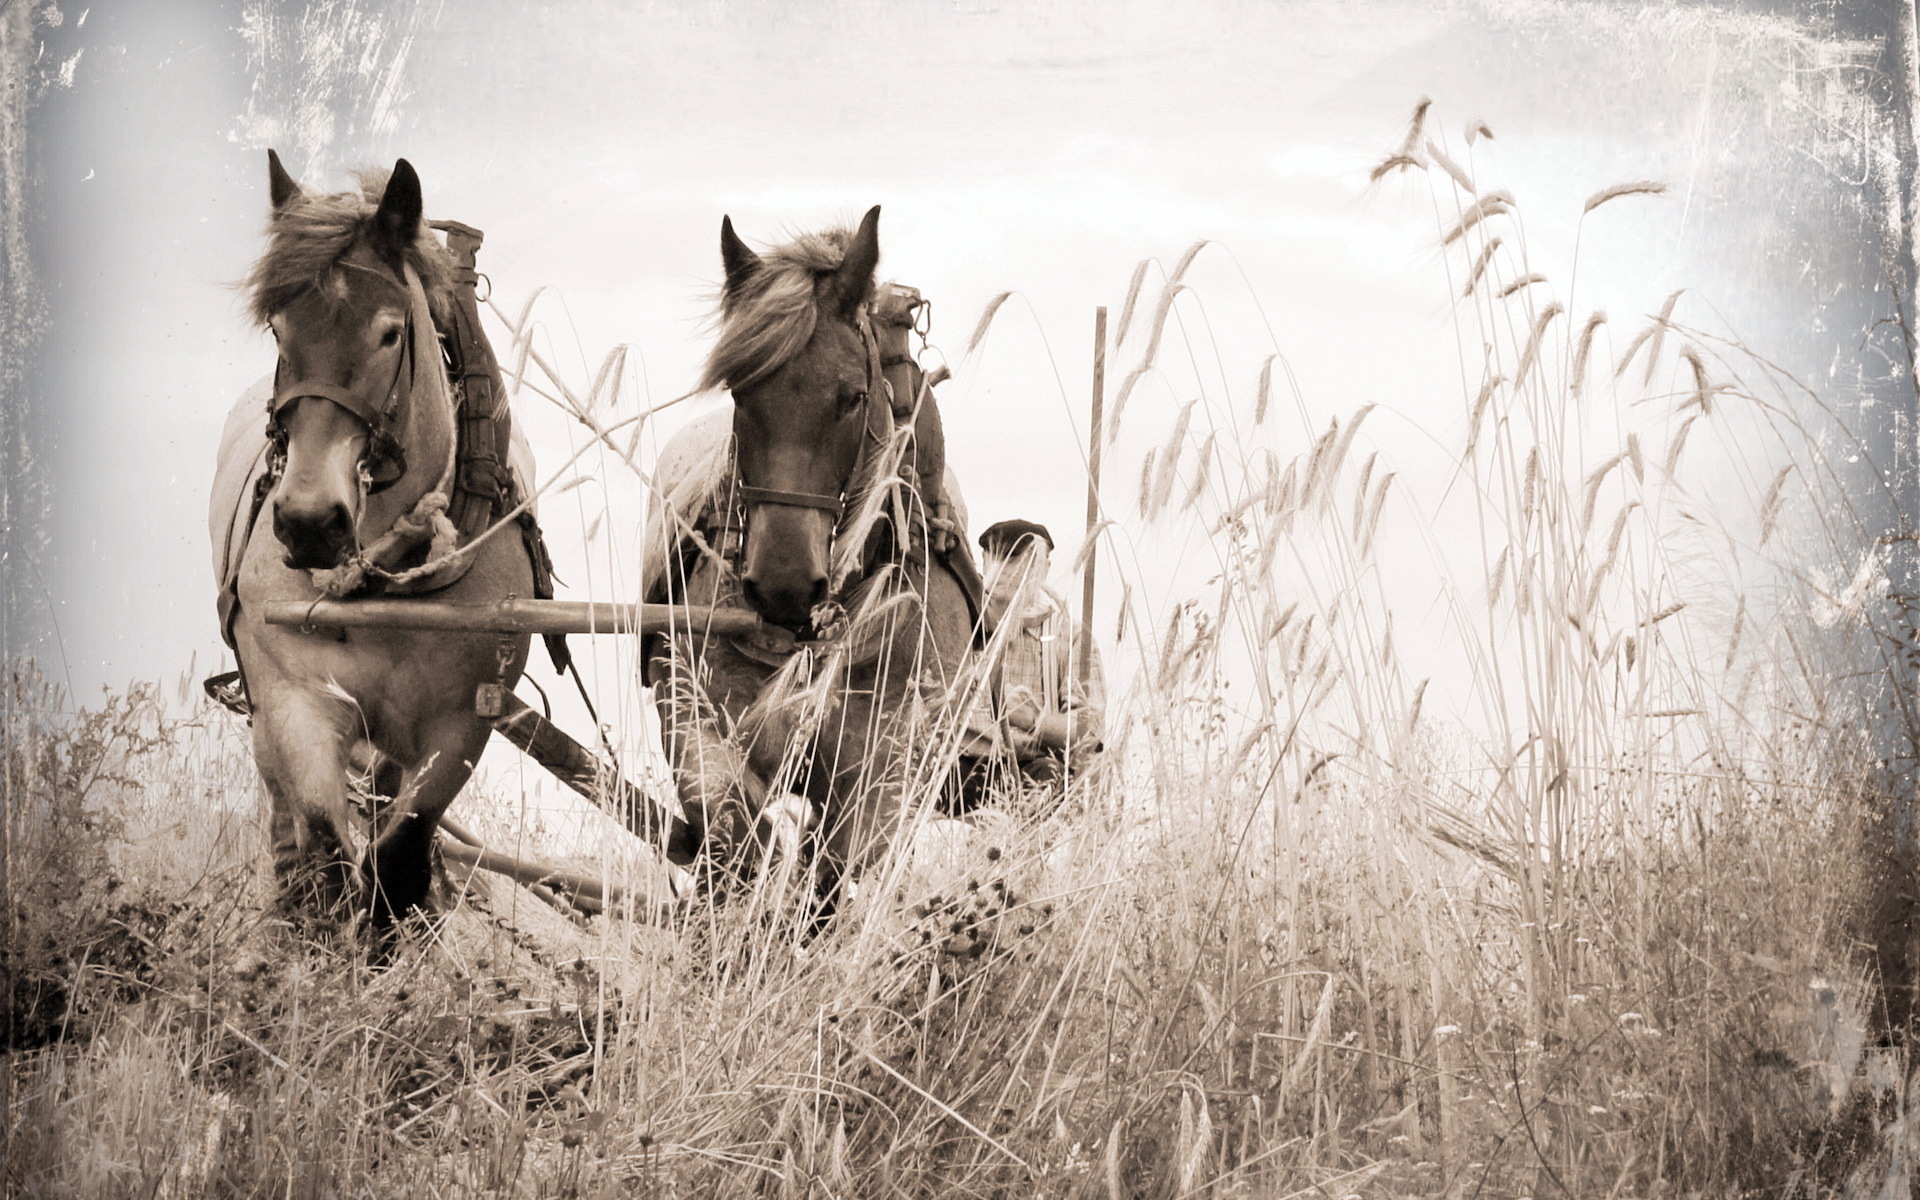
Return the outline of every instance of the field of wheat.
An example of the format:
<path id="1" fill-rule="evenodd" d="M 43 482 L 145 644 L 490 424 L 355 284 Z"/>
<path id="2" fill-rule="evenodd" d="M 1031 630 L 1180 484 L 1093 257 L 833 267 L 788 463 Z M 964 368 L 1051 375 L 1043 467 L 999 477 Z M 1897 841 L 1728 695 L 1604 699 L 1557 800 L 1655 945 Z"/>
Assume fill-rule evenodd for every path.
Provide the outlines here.
<path id="1" fill-rule="evenodd" d="M 1055 807 L 1009 792 L 965 826 L 920 810 L 830 929 L 806 937 L 796 876 L 773 872 L 737 903 L 568 914 L 502 879 L 450 873 L 453 914 L 377 970 L 347 941 L 303 943 L 270 910 L 260 801 L 243 727 L 188 690 L 134 689 L 79 710 L 15 663 L 6 700 L 7 1194 L 52 1197 L 1399 1197 L 1906 1196 L 1920 1143 L 1909 1117 L 1900 825 L 1911 818 L 1885 764 L 1907 732 L 1906 601 L 1848 464 L 1867 452 L 1841 417 L 1681 293 L 1614 320 L 1574 308 L 1577 265 L 1557 279 L 1531 261 L 1518 204 L 1475 174 L 1476 129 L 1445 134 L 1424 107 L 1372 183 L 1426 193 L 1460 350 L 1457 412 L 1431 428 L 1446 469 L 1416 469 L 1369 445 L 1370 404 L 1310 424 L 1278 339 L 1245 379 L 1212 370 L 1192 267 L 1213 249 L 1141 265 L 1115 308 L 1106 546 L 1202 539 L 1216 568 L 1182 594 L 1154 596 L 1114 552 L 1103 584 L 1121 592 L 1106 759 Z M 491 841 L 513 838 L 507 774 L 462 802 Z M 1658 184 L 1628 183 L 1592 196 L 1583 223 L 1660 199 Z M 647 866 L 631 846 L 576 858 L 576 870 L 631 879 Z M 1178 369 L 1181 402 L 1170 419 L 1141 397 Z M 638 728 L 644 702 L 632 684 L 601 715 Z"/>

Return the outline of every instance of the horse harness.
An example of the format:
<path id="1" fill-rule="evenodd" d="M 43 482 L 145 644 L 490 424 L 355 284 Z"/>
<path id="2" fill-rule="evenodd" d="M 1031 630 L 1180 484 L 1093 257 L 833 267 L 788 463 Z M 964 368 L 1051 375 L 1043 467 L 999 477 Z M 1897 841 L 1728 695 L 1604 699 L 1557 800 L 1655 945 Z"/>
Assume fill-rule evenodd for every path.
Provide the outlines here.
<path id="1" fill-rule="evenodd" d="M 455 264 L 451 309 L 445 328 L 435 327 L 455 406 L 455 448 L 442 486 L 445 496 L 444 518 L 459 545 L 465 545 L 524 504 L 511 464 L 511 413 L 496 359 L 479 320 L 476 255 L 484 234 L 456 221 L 431 221 L 428 226 L 444 233 Z M 297 400 L 312 397 L 332 402 L 359 420 L 369 429 L 369 443 L 360 468 L 369 495 L 384 491 L 404 477 L 410 466 L 393 430 L 403 397 L 411 395 L 419 369 L 412 287 L 418 277 L 406 267 L 407 285 L 369 267 L 342 263 L 367 272 L 408 293 L 402 355 L 382 403 L 376 406 L 325 380 L 276 380 L 268 411 L 268 464 L 254 485 L 244 529 L 250 534 L 284 469 L 287 436 L 280 417 Z M 341 595 L 420 595 L 453 585 L 472 563 L 467 555 L 450 556 L 448 568 L 398 587 L 388 585 L 386 573 L 425 556 L 433 542 L 434 524 L 403 517 L 366 558 L 377 559 Z M 515 518 L 534 573 L 533 597 L 546 600 L 554 595 L 555 571 L 541 531 L 530 507 Z M 208 693 L 237 712 L 247 709 L 241 672 L 229 672 L 206 680 Z M 236 647 L 232 624 L 238 608 L 235 580 L 229 580 L 219 599 L 221 630 L 228 647 Z M 563 634 L 543 635 L 556 670 L 564 670 L 571 657 Z"/>
<path id="2" fill-rule="evenodd" d="M 878 523 L 862 556 L 862 567 L 821 605 L 833 615 L 826 622 L 816 619 L 817 639 L 805 643 L 770 625 L 756 635 L 729 639 L 743 655 L 770 666 L 779 666 L 804 646 L 820 647 L 839 640 L 847 631 L 847 613 L 857 612 L 885 573 L 876 569 L 886 556 L 888 530 L 895 550 L 909 557 L 922 548 L 944 560 L 960 581 L 977 620 L 981 605 L 977 572 L 964 545 L 948 536 L 945 547 L 929 544 L 943 529 L 935 510 L 936 498 L 926 495 L 927 479 L 917 470 L 910 454 L 897 465 L 902 479 L 920 498 L 918 521 L 897 503 L 890 521 Z M 835 527 L 828 549 L 841 536 L 851 494 L 844 490 L 836 496 L 756 487 L 740 482 L 736 458 L 729 463 L 728 476 L 734 482 L 719 501 L 693 522 L 692 531 L 726 568 L 729 605 L 745 603 L 737 589 L 745 548 L 749 507 L 758 504 L 777 504 L 815 509 L 833 514 Z M 868 405 L 883 404 L 888 414 L 887 425 L 894 430 L 913 424 L 920 401 L 931 398 L 930 381 L 904 349 L 885 354 L 873 322 L 893 318 L 884 303 L 903 291 L 913 297 L 905 324 L 918 329 L 911 315 L 923 304 L 913 289 L 884 284 L 885 291 L 856 323 L 866 349 Z M 886 442 L 877 432 L 870 408 L 858 457 L 848 477 L 849 489 L 869 474 L 869 455 Z M 888 376 L 891 368 L 911 363 L 913 394 L 907 396 Z M 866 656 L 855 651 L 849 658 L 858 662 Z"/>
<path id="3" fill-rule="evenodd" d="M 282 422 L 282 413 L 303 398 L 324 399 L 358 419 L 369 431 L 368 446 L 359 466 L 369 495 L 389 489 L 407 473 L 407 458 L 392 429 L 403 395 L 411 395 L 417 382 L 414 344 L 416 335 L 413 293 L 419 282 L 411 266 L 405 266 L 405 283 L 373 268 L 344 260 L 337 265 L 362 271 L 401 292 L 405 320 L 401 341 L 401 354 L 382 403 L 376 407 L 349 389 L 318 379 L 286 381 L 277 365 L 274 388 L 268 407 L 267 431 L 271 446 L 266 486 L 270 488 L 283 472 L 286 458 L 288 434 Z"/>
<path id="4" fill-rule="evenodd" d="M 836 537 L 845 514 L 847 495 L 845 490 L 834 496 L 822 494 L 762 488 L 736 482 L 734 492 L 739 506 L 770 504 L 808 508 L 829 512 L 834 516 Z M 861 335 L 867 363 L 866 394 L 870 406 L 875 398 L 876 385 L 884 387 L 880 350 L 870 321 L 863 312 L 855 324 Z M 863 427 L 863 438 L 858 458 L 848 478 L 848 485 L 861 476 L 871 444 L 877 441 L 870 413 Z M 738 481 L 738 459 L 732 465 L 732 476 Z M 744 532 L 744 514 L 740 526 Z M 737 569 L 737 561 L 730 564 Z"/>
<path id="5" fill-rule="evenodd" d="M 874 300 L 856 322 L 867 356 L 867 391 L 870 398 L 884 399 L 896 427 L 914 421 L 920 402 L 931 395 L 930 388 L 945 375 L 927 376 L 906 348 L 906 331 L 919 332 L 924 344 L 931 304 L 921 298 L 917 289 L 889 283 L 880 285 Z M 762 488 L 739 484 L 734 491 L 744 504 L 775 504 L 812 508 L 832 513 L 837 525 L 845 512 L 847 493 L 836 496 Z M 922 480 L 913 477 L 914 469 L 910 461 L 902 461 L 902 473 L 917 490 Z M 890 327 L 885 346 L 875 327 L 876 322 Z M 849 481 L 858 476 L 862 464 L 857 462 Z M 869 423 L 867 431 L 868 441 L 877 441 Z M 868 448 L 863 442 L 862 461 Z"/>

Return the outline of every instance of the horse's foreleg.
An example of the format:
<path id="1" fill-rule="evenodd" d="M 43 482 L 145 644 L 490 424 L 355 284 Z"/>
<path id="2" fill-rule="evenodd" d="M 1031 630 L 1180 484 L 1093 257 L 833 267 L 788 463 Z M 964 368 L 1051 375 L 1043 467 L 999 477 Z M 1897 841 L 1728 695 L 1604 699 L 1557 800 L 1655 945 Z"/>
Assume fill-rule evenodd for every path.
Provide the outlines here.
<path id="1" fill-rule="evenodd" d="M 847 879 L 855 877 L 883 853 L 898 830 L 903 817 L 908 781 L 904 777 L 909 761 L 905 733 L 912 725 L 868 695 L 849 700 L 834 714 L 829 801 L 822 832 L 823 852 L 820 864 L 819 896 L 820 920 L 831 914 Z"/>
<path id="2" fill-rule="evenodd" d="M 276 882 L 281 904 L 293 911 L 332 910 L 344 901 L 351 879 L 351 843 L 347 773 L 349 748 L 359 736 L 357 712 L 331 697 L 288 697 L 256 709 L 253 722 L 254 755 L 271 801 L 270 837 Z"/>
<path id="3" fill-rule="evenodd" d="M 385 927 L 411 910 L 426 908 L 431 886 L 431 850 L 440 819 L 470 777 L 488 738 L 489 729 L 465 713 L 454 713 L 423 731 L 421 759 L 403 775 L 392 801 L 382 813 L 362 864 L 363 879 L 369 891 L 370 914 L 376 927 Z"/>
<path id="4" fill-rule="evenodd" d="M 651 666 L 664 749 L 695 841 L 708 847 L 711 859 L 730 864 L 740 861 L 740 849 L 752 838 L 758 813 L 765 801 L 766 784 L 750 764 L 745 750 L 724 732 L 718 708 L 688 668 L 670 649 L 655 650 Z"/>

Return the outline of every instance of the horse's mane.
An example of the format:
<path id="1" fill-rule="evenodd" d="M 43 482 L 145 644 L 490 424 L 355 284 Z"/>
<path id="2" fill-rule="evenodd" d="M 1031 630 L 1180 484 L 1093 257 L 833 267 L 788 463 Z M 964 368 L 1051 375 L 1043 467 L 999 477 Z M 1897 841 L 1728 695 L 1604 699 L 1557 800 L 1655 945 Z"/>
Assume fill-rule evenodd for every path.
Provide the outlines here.
<path id="1" fill-rule="evenodd" d="M 365 238 L 391 174 L 387 169 L 364 168 L 354 173 L 361 190 L 329 194 L 305 194 L 292 199 L 269 218 L 269 246 L 243 283 L 250 292 L 250 315 L 262 326 L 309 287 L 319 287 L 323 295 L 334 294 L 326 285 L 343 257 Z M 415 238 L 403 251 L 404 259 L 418 274 L 437 322 L 445 320 L 455 264 L 423 221 Z"/>
<path id="2" fill-rule="evenodd" d="M 854 235 L 853 230 L 838 228 L 797 236 L 793 241 L 760 254 L 760 267 L 738 285 L 724 288 L 719 303 L 719 337 L 704 367 L 701 388 L 741 388 L 766 377 L 799 353 L 813 336 L 819 314 L 818 283 L 840 267 Z"/>

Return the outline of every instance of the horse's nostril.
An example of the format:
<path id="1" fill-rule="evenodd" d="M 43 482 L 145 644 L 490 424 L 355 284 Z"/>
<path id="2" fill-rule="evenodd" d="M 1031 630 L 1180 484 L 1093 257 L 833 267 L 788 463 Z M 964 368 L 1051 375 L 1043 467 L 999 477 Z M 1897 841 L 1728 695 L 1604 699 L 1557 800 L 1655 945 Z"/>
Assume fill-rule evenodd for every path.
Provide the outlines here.
<path id="1" fill-rule="evenodd" d="M 310 510 L 283 503 L 275 503 L 273 524 L 275 535 L 287 549 L 287 564 L 297 568 L 329 568 L 335 566 L 351 546 L 353 531 L 351 515 L 343 505 L 336 503 Z"/>
<path id="2" fill-rule="evenodd" d="M 329 536 L 344 545 L 351 535 L 352 519 L 344 505 L 334 504 L 329 512 L 326 529 Z"/>
<path id="3" fill-rule="evenodd" d="M 827 581 L 821 577 L 787 586 L 764 583 L 752 577 L 744 577 L 741 582 L 743 597 L 750 607 L 770 621 L 797 628 L 808 619 L 813 608 L 826 597 Z"/>

